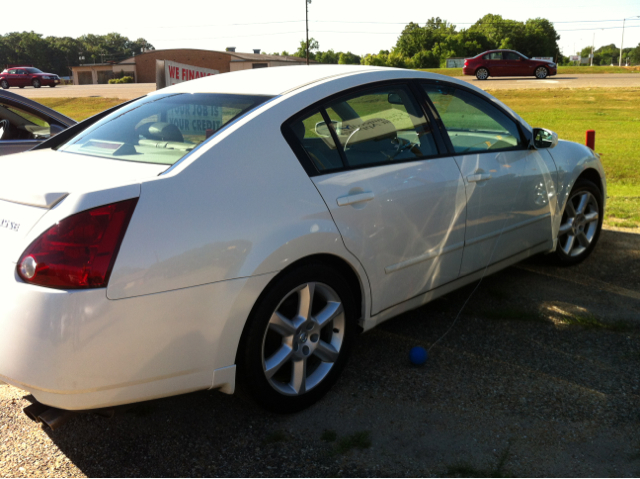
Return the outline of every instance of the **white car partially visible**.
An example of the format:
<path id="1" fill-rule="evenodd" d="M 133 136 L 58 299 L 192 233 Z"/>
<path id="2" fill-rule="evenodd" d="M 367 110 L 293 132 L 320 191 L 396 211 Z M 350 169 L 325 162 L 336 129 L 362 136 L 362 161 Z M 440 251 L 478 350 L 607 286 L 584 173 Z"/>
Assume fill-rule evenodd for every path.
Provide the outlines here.
<path id="1" fill-rule="evenodd" d="M 232 394 L 237 383 L 268 409 L 292 413 L 317 401 L 338 379 L 359 328 L 364 330 L 536 253 L 551 253 L 564 265 L 583 261 L 596 245 L 602 221 L 607 185 L 598 156 L 585 146 L 559 140 L 553 132 L 532 128 L 504 104 L 467 83 L 433 74 L 407 70 L 340 66 L 314 66 L 264 69 L 212 76 L 156 91 L 99 119 L 74 125 L 31 151 L 0 158 L 0 338 L 0 379 L 28 391 L 42 404 L 68 410 L 93 409 L 213 388 Z"/>

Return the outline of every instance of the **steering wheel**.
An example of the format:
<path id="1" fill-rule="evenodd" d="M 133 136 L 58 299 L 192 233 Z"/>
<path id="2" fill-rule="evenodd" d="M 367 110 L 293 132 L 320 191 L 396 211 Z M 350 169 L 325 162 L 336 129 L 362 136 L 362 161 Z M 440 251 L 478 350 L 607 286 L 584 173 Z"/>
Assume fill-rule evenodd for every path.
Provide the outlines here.
<path id="1" fill-rule="evenodd" d="M 4 119 L 0 121 L 0 140 L 7 139 L 4 137 L 8 137 L 9 130 L 10 128 L 10 124 L 8 120 Z"/>
<path id="2" fill-rule="evenodd" d="M 391 121 L 381 118 L 373 118 L 365 121 L 354 131 L 350 135 L 344 144 L 344 150 L 349 151 L 349 144 L 353 144 L 369 140 L 377 141 L 378 140 L 395 135 L 396 129 Z"/>

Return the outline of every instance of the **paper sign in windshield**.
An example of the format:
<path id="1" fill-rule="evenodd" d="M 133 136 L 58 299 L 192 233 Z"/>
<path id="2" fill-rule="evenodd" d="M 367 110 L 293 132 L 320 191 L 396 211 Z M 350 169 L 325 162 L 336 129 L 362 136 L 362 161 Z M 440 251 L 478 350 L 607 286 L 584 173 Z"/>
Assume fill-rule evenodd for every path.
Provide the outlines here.
<path id="1" fill-rule="evenodd" d="M 179 128 L 183 135 L 206 135 L 206 131 L 211 130 L 216 131 L 221 127 L 222 121 L 221 109 L 216 106 L 193 104 L 186 104 L 168 111 L 167 121 L 175 125 Z"/>

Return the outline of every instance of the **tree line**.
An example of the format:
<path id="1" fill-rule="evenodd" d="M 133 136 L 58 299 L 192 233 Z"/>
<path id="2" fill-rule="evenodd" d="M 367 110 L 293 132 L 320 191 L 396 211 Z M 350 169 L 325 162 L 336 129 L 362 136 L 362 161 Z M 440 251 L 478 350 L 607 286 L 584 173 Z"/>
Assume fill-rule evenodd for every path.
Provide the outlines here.
<path id="1" fill-rule="evenodd" d="M 44 36 L 33 32 L 14 32 L 4 35 L 0 35 L 0 65 L 3 69 L 6 65 L 32 65 L 46 72 L 55 73 L 61 76 L 71 76 L 71 66 L 76 66 L 83 63 L 94 63 L 117 62 L 133 56 L 147 49 L 154 50 L 153 46 L 143 38 L 132 40 L 117 33 L 111 33 L 104 35 L 87 34 L 77 38 L 67 37 Z"/>

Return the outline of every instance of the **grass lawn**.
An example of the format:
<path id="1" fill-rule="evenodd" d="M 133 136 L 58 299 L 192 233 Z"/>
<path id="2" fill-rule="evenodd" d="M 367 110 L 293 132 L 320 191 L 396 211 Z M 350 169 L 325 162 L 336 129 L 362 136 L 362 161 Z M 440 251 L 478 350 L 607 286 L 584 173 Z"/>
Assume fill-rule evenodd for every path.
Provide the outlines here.
<path id="1" fill-rule="evenodd" d="M 596 66 L 592 67 L 586 66 L 558 66 L 558 75 L 567 74 L 592 74 L 631 73 L 640 74 L 640 66 L 631 67 L 603 66 Z M 462 68 L 439 68 L 435 69 L 418 69 L 419 71 L 423 71 L 440 74 L 448 76 L 463 76 Z"/>
<path id="2" fill-rule="evenodd" d="M 595 149 L 600 155 L 607 175 L 608 191 L 609 196 L 605 218 L 605 224 L 630 228 L 640 228 L 640 89 L 597 89 L 556 90 L 496 90 L 491 93 L 519 113 L 531 126 L 548 128 L 558 133 L 560 138 L 585 144 L 585 130 L 592 129 L 596 131 Z"/>
<path id="3" fill-rule="evenodd" d="M 121 99 L 113 98 L 39 98 L 34 100 L 63 114 L 77 121 L 83 120 L 100 112 L 117 105 L 126 101 Z"/>
<path id="4" fill-rule="evenodd" d="M 610 89 L 497 90 L 492 94 L 517 111 L 531 126 L 547 128 L 557 132 L 560 138 L 584 144 L 586 129 L 596 129 L 596 150 L 601 156 L 607 175 L 609 197 L 605 219 L 606 225 L 640 229 L 640 89 Z M 43 98 L 38 101 L 78 121 L 123 102 L 123 100 L 108 98 Z"/>

